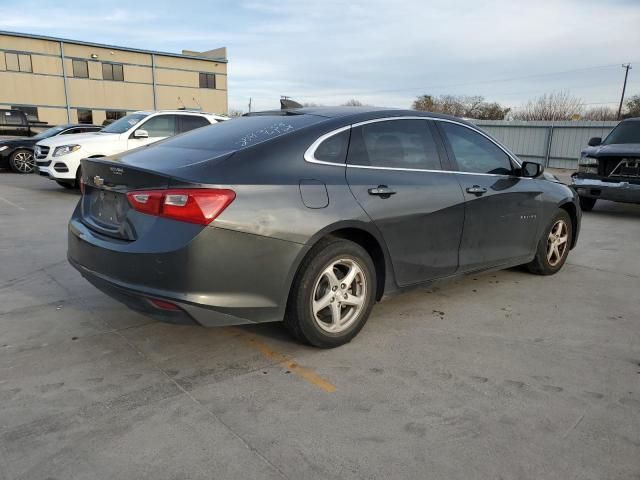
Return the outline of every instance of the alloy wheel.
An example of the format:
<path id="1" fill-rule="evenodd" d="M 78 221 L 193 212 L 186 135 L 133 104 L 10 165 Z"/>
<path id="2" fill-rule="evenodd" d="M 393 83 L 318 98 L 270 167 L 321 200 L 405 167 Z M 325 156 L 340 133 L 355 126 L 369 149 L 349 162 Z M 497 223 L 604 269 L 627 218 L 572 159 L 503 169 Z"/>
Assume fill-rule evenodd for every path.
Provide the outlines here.
<path id="1" fill-rule="evenodd" d="M 13 163 L 16 169 L 21 173 L 29 173 L 33 171 L 35 167 L 35 163 L 33 155 L 29 152 L 21 151 L 14 156 Z"/>
<path id="2" fill-rule="evenodd" d="M 330 333 L 340 333 L 351 327 L 356 321 L 366 305 L 367 285 L 365 275 L 361 266 L 352 258 L 341 258 L 330 263 L 320 274 L 314 285 L 311 308 L 313 318 L 318 326 L 323 330 Z"/>
<path id="3" fill-rule="evenodd" d="M 561 219 L 556 221 L 549 233 L 547 244 L 547 259 L 550 266 L 553 267 L 557 266 L 561 261 L 565 253 L 568 246 L 568 226 L 564 220 Z"/>

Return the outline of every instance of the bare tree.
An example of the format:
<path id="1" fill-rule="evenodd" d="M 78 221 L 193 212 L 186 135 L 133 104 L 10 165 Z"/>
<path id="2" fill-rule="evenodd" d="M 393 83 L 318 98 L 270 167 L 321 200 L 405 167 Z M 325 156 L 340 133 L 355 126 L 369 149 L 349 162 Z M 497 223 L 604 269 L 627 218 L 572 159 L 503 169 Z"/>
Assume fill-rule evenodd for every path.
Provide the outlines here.
<path id="1" fill-rule="evenodd" d="M 614 108 L 603 106 L 599 106 L 601 107 L 596 107 L 586 110 L 582 117 L 584 120 L 603 121 L 609 121 L 617 119 L 617 112 Z"/>
<path id="2" fill-rule="evenodd" d="M 481 119 L 504 119 L 511 109 L 503 107 L 496 102 L 490 103 L 486 102 L 482 96 L 448 95 L 433 96 L 431 95 L 422 95 L 413 102 L 412 108 L 416 110 L 447 114 L 454 116 Z"/>
<path id="3" fill-rule="evenodd" d="M 624 117 L 628 118 L 635 117 L 640 117 L 640 93 L 631 97 L 625 102 L 626 110 Z"/>
<path id="4" fill-rule="evenodd" d="M 363 103 L 360 101 L 356 99 L 351 99 L 341 105 L 344 106 L 352 106 L 356 107 L 363 106 Z"/>
<path id="5" fill-rule="evenodd" d="M 518 120 L 550 120 L 548 121 L 570 120 L 582 114 L 584 109 L 582 100 L 576 97 L 571 96 L 569 92 L 565 91 L 559 91 L 545 94 L 535 99 L 531 100 L 523 107 L 514 111 L 511 118 Z"/>

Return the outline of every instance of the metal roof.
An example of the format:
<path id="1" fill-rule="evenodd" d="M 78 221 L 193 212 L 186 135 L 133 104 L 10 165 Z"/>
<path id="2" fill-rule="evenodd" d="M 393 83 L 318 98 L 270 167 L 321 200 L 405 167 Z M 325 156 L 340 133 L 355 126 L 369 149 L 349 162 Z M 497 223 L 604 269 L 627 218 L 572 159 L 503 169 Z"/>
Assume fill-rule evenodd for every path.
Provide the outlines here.
<path id="1" fill-rule="evenodd" d="M 146 54 L 150 54 L 182 58 L 209 61 L 220 63 L 228 63 L 227 58 L 215 58 L 182 54 L 141 49 L 90 42 L 40 35 L 16 32 L 0 30 L 0 35 L 15 36 L 15 37 L 28 38 L 51 41 L 102 48 L 127 51 Z"/>

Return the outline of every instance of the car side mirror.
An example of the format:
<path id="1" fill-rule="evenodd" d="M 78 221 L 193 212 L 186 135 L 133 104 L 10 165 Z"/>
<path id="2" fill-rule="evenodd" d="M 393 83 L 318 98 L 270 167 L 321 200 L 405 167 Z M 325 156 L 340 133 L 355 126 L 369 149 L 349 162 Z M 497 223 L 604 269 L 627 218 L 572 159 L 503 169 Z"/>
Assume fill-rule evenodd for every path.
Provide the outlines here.
<path id="1" fill-rule="evenodd" d="M 593 137 L 588 141 L 588 145 L 594 147 L 600 145 L 602 142 L 602 138 L 600 137 Z"/>
<path id="2" fill-rule="evenodd" d="M 145 138 L 149 138 L 149 136 L 148 131 L 142 129 L 138 129 L 133 133 L 134 138 L 142 139 Z"/>
<path id="3" fill-rule="evenodd" d="M 527 178 L 535 178 L 541 175 L 544 171 L 544 166 L 538 163 L 526 161 L 522 163 L 520 171 L 521 171 L 521 176 Z"/>

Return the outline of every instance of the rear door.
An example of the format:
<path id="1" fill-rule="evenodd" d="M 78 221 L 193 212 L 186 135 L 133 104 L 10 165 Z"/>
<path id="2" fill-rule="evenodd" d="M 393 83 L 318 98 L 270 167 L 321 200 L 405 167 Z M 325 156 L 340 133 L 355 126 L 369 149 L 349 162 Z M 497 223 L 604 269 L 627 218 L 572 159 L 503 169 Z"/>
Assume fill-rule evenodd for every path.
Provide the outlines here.
<path id="1" fill-rule="evenodd" d="M 129 137 L 127 144 L 127 149 L 136 148 L 142 146 L 176 135 L 178 126 L 178 115 L 168 114 L 163 114 L 161 115 L 157 115 L 143 122 L 139 123 Z M 145 130 L 148 134 L 148 138 L 135 138 L 135 130 Z"/>
<path id="2" fill-rule="evenodd" d="M 367 122 L 353 126 L 347 159 L 347 180 L 354 196 L 381 232 L 387 245 L 398 284 L 404 286 L 452 274 L 458 268 L 458 250 L 464 217 L 463 195 L 454 173 L 444 171 L 443 166 L 446 157 L 436 138 L 432 122 L 425 119 L 397 119 Z"/>
<path id="3" fill-rule="evenodd" d="M 458 172 L 456 175 L 465 197 L 465 216 L 464 227 L 460 248 L 460 269 L 466 271 L 501 265 L 515 259 L 524 258 L 533 254 L 537 243 L 539 221 L 542 204 L 542 190 L 538 180 L 516 176 L 514 164 L 506 152 L 486 136 L 465 125 L 446 121 L 436 121 L 444 137 L 447 151 Z"/>

